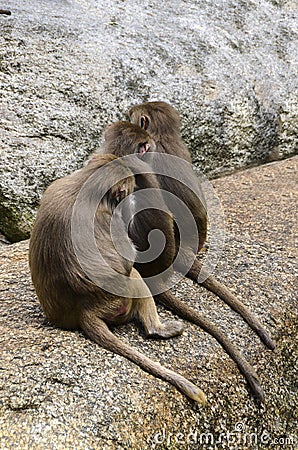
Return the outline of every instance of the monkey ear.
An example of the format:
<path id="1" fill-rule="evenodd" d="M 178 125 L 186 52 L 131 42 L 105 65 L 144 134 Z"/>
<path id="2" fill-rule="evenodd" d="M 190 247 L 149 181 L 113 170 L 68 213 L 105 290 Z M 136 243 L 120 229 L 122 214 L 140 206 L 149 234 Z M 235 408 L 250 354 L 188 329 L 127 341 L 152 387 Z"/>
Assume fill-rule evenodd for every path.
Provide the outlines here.
<path id="1" fill-rule="evenodd" d="M 142 129 L 147 130 L 149 125 L 149 118 L 147 116 L 143 115 L 142 115 L 140 119 L 140 124 L 141 128 L 144 128 Z"/>

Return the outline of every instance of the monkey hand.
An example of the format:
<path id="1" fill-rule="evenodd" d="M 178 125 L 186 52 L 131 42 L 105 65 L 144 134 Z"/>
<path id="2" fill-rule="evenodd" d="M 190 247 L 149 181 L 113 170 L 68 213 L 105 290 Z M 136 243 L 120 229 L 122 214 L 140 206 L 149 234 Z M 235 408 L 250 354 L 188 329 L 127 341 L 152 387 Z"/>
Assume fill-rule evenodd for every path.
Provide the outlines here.
<path id="1" fill-rule="evenodd" d="M 149 338 L 158 339 L 162 338 L 163 339 L 167 339 L 172 337 L 177 336 L 182 334 L 184 330 L 184 326 L 181 322 L 177 321 L 168 321 L 161 324 L 158 328 L 157 326 L 149 330 L 147 336 Z"/>

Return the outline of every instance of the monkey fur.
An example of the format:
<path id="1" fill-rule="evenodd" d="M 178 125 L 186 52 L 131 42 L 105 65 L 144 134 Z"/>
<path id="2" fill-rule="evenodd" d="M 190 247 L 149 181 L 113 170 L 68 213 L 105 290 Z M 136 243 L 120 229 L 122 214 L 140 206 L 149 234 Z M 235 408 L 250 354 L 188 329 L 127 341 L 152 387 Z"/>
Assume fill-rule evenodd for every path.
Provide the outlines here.
<path id="1" fill-rule="evenodd" d="M 153 361 L 116 337 L 108 327 L 121 324 L 133 319 L 140 320 L 148 337 L 156 337 L 167 338 L 181 334 L 183 330 L 182 324 L 176 321 L 160 322 L 154 301 L 148 288 L 133 265 L 133 261 L 118 254 L 112 241 L 110 228 L 112 215 L 116 213 L 118 204 L 132 192 L 136 184 L 131 170 L 113 155 L 95 155 L 84 168 L 52 183 L 43 196 L 30 240 L 29 261 L 32 279 L 39 300 L 46 316 L 54 324 L 65 329 L 82 329 L 88 337 L 103 347 L 127 358 L 149 373 L 170 383 L 191 399 L 204 404 L 206 400 L 203 392 L 192 383 L 183 377 Z M 108 280 L 111 290 L 104 289 L 94 282 L 82 267 L 74 246 L 72 224 L 72 219 L 78 197 L 82 201 L 77 211 L 78 224 L 84 224 L 84 217 L 90 210 L 94 209 L 94 235 L 97 248 L 90 248 L 85 240 L 85 228 L 80 229 L 81 248 L 92 270 L 100 273 L 104 280 Z M 122 276 L 126 280 L 122 288 L 126 295 L 113 295 L 113 287 L 118 288 L 119 281 L 118 276 Z M 127 239 L 127 244 L 132 245 L 126 234 L 124 223 L 120 217 L 119 221 L 121 241 Z M 97 259 L 97 249 L 100 250 L 104 263 Z M 106 195 L 101 196 L 104 190 Z"/>
<path id="2" fill-rule="evenodd" d="M 147 102 L 132 107 L 129 112 L 129 116 L 132 123 L 137 124 L 146 131 L 154 139 L 156 146 L 155 151 L 158 152 L 177 156 L 183 160 L 190 162 L 191 156 L 180 135 L 180 122 L 179 113 L 170 105 L 164 102 Z M 235 311 L 240 314 L 249 325 L 259 336 L 262 341 L 268 348 L 273 350 L 275 345 L 271 338 L 258 320 L 230 291 L 227 287 L 220 283 L 212 275 L 208 275 L 201 284 L 207 289 L 215 294 L 231 307 Z M 201 217 L 196 222 L 199 229 L 202 225 L 204 237 L 207 229 L 207 217 L 203 203 L 199 201 L 193 202 L 191 198 L 187 205 L 190 209 L 194 217 Z M 170 190 L 178 197 L 185 197 L 184 188 L 181 183 L 177 183 L 171 186 L 168 178 L 160 176 L 158 180 L 162 189 Z M 194 263 L 186 275 L 197 283 L 203 265 L 194 257 Z M 183 260 L 179 260 L 177 269 L 183 272 L 184 268 Z M 191 179 L 192 174 L 188 173 Z M 192 253 L 196 253 L 194 248 Z M 203 245 L 201 242 L 199 248 Z"/>
<path id="3" fill-rule="evenodd" d="M 142 169 L 142 175 L 136 176 L 136 191 L 152 187 L 156 189 L 160 185 L 152 173 L 152 168 L 143 162 L 137 155 L 141 155 L 147 152 L 155 151 L 156 145 L 152 139 L 145 130 L 134 124 L 127 122 L 117 122 L 107 127 L 105 134 L 105 140 L 102 153 L 112 153 L 118 156 L 125 156 L 129 154 L 135 154 L 136 158 L 134 164 L 134 168 L 130 167 L 133 172 L 138 165 L 143 164 Z M 159 301 L 181 317 L 200 326 L 203 329 L 214 337 L 237 364 L 239 369 L 245 377 L 255 397 L 261 400 L 263 399 L 263 392 L 256 373 L 235 347 L 218 328 L 205 318 L 173 295 L 171 291 L 165 287 L 154 297 Z M 134 223 L 135 227 L 129 229 L 131 238 L 137 248 L 147 243 L 147 236 L 149 231 L 157 228 L 161 229 L 167 235 L 167 243 L 165 246 L 164 254 L 168 251 L 168 257 L 173 261 L 176 254 L 173 250 L 173 246 L 176 242 L 175 235 L 175 229 L 171 227 L 172 221 L 170 214 L 162 220 L 158 217 L 160 209 L 166 210 L 166 205 L 162 205 L 162 199 L 158 197 L 157 192 L 154 199 L 158 199 L 159 208 L 153 213 L 147 210 L 142 211 L 134 216 Z M 154 261 L 151 265 L 148 263 L 145 271 L 141 264 L 136 266 L 141 275 L 146 281 L 146 277 L 156 273 L 158 267 L 160 271 L 164 270 L 164 264 L 159 265 L 159 261 Z M 146 211 L 146 217 L 143 215 Z M 192 258 L 195 259 L 194 253 Z M 164 258 L 168 263 L 168 259 Z M 149 286 L 152 291 L 152 286 Z"/>

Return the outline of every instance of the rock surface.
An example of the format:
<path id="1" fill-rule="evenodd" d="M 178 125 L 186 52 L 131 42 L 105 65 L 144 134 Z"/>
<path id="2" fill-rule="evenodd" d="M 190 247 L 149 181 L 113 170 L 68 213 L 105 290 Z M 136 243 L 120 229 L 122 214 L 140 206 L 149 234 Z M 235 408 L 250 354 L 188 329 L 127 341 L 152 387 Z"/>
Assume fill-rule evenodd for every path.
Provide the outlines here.
<path id="1" fill-rule="evenodd" d="M 29 236 L 38 203 L 43 191 L 51 181 L 81 166 L 82 162 L 100 143 L 104 127 L 111 122 L 124 118 L 130 105 L 147 100 L 166 100 L 178 108 L 182 117 L 183 134 L 193 154 L 195 164 L 207 174 L 214 176 L 265 161 L 287 157 L 297 152 L 298 109 L 297 104 L 297 32 L 296 27 L 298 16 L 294 1 L 234 0 L 212 2 L 208 0 L 161 2 L 157 0 L 144 1 L 56 0 L 6 0 L 5 8 L 11 8 L 12 16 L 0 16 L 0 181 L 0 230 L 13 242 Z"/>
<path id="2" fill-rule="evenodd" d="M 195 326 L 186 323 L 186 331 L 178 338 L 165 341 L 147 341 L 133 323 L 116 330 L 116 334 L 156 360 L 186 376 L 201 387 L 207 395 L 208 402 L 205 408 L 195 405 L 169 385 L 145 373 L 128 361 L 104 350 L 85 338 L 80 332 L 66 332 L 55 328 L 46 323 L 31 285 L 27 259 L 28 241 L 8 246 L 3 244 L 0 248 L 1 273 L 0 330 L 1 359 L 0 364 L 0 435 L 1 449 L 75 450 L 88 449 L 199 449 L 296 449 L 298 444 L 297 427 L 298 400 L 297 395 L 297 250 L 294 243 L 297 232 L 297 219 L 295 213 L 297 202 L 297 157 L 291 159 L 251 169 L 213 181 L 222 204 L 227 230 L 225 250 L 216 270 L 216 276 L 229 285 L 258 316 L 277 342 L 275 352 L 266 350 L 255 335 L 239 317 L 210 294 L 188 281 L 181 281 L 175 292 L 221 327 L 256 368 L 265 391 L 265 403 L 259 407 L 251 398 L 244 381 L 234 364 L 211 337 Z M 172 317 L 169 312 L 160 307 L 162 317 Z"/>

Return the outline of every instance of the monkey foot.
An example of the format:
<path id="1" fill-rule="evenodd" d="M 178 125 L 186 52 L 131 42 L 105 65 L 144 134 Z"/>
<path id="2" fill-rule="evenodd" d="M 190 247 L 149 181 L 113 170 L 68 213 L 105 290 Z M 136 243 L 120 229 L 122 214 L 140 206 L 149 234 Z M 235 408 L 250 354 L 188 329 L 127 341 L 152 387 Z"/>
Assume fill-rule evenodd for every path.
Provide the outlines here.
<path id="1" fill-rule="evenodd" d="M 181 322 L 175 321 L 169 321 L 164 323 L 159 327 L 154 328 L 148 331 L 147 336 L 149 338 L 158 339 L 162 338 L 163 339 L 167 339 L 172 337 L 177 336 L 182 334 L 184 330 L 184 326 Z"/>

